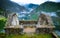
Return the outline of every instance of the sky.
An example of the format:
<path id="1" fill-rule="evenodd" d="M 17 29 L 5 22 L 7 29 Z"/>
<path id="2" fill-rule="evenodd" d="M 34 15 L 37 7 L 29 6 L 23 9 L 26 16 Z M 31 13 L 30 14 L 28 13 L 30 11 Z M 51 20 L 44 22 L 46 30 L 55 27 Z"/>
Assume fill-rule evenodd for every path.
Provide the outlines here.
<path id="1" fill-rule="evenodd" d="M 30 4 L 28 3 L 39 4 L 40 6 L 40 4 L 45 2 L 48 1 L 59 2 L 60 2 L 60 0 L 10 0 L 19 4 Z"/>

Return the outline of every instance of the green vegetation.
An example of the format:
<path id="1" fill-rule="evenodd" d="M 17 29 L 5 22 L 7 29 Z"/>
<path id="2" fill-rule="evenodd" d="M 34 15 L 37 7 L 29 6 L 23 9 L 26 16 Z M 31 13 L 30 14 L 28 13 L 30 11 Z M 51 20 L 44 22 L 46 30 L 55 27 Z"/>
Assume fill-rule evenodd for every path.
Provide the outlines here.
<path id="1" fill-rule="evenodd" d="M 58 37 L 60 38 L 60 36 Z"/>
<path id="2" fill-rule="evenodd" d="M 3 30 L 6 22 L 6 18 L 2 16 L 0 16 L 0 31 Z"/>
<path id="3" fill-rule="evenodd" d="M 43 3 L 33 11 L 37 10 L 35 11 L 39 11 L 42 10 L 40 11 L 52 12 L 57 12 L 55 11 L 60 10 L 60 3 L 52 2 L 48 2 L 48 1 L 44 3 Z"/>
<path id="4" fill-rule="evenodd" d="M 60 10 L 60 3 L 55 3 L 55 2 L 46 2 L 37 7 L 34 11 L 31 12 L 32 14 L 30 14 L 31 15 L 31 19 L 28 17 L 24 19 L 26 19 L 29 18 L 31 20 L 37 20 L 39 15 L 38 14 L 41 14 L 37 12 L 41 12 L 41 11 L 50 12 L 51 13 L 51 12 L 56 12 L 57 15 L 59 16 L 59 17 L 52 17 L 53 21 L 54 21 L 54 25 L 56 25 L 56 29 L 55 30 L 60 30 L 60 11 L 58 12 L 58 10 Z M 26 10 L 24 7 L 22 7 L 14 3 L 12 1 L 11 4 L 9 3 L 8 2 L 10 2 L 10 1 L 7 2 L 5 1 L 6 2 L 0 1 L 1 3 L 3 3 L 1 8 L 0 8 L 0 15 L 2 15 L 2 16 L 0 16 L 0 33 L 3 30 L 6 22 L 6 18 L 5 17 L 7 17 L 8 14 L 12 12 L 15 12 L 15 10 L 18 11 L 17 9 L 14 9 L 16 7 L 19 8 L 19 11 Z M 39 35 L 36 35 L 36 34 L 32 36 L 27 36 L 27 35 L 9 35 L 9 36 L 6 36 L 6 38 L 52 38 L 51 34 L 39 34 Z M 7 7 L 9 10 L 6 10 Z M 13 9 L 10 9 L 10 8 L 13 8 Z M 3 8 L 3 6 L 5 7 Z M 4 34 L 2 36 L 4 36 Z M 60 38 L 60 35 L 59 38 Z M 56 18 L 58 18 L 56 19 Z M 14 10 L 13 10 L 14 9 Z M 13 11 L 12 10 L 13 10 Z M 27 15 L 26 15 L 27 16 Z M 4 17 L 3 16 L 4 16 Z"/>
<path id="5" fill-rule="evenodd" d="M 39 16 L 38 16 L 36 12 L 34 15 L 31 15 L 31 20 L 37 20 Z"/>
<path id="6" fill-rule="evenodd" d="M 7 14 L 9 13 L 5 12 L 7 11 L 1 8 L 0 9 L 0 15 L 1 15 L 5 17 L 7 17 Z"/>
<path id="7" fill-rule="evenodd" d="M 10 35 L 5 37 L 8 38 L 52 38 L 52 35 L 50 34 L 42 34 L 36 35 L 38 34 L 31 35 L 25 34 L 23 35 Z"/>

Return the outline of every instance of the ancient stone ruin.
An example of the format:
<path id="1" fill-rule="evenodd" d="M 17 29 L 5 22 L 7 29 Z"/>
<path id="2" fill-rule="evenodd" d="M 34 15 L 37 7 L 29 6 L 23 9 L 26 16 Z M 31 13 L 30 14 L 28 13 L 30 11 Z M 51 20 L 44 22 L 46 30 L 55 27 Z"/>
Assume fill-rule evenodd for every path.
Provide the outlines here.
<path id="1" fill-rule="evenodd" d="M 45 14 L 43 14 L 41 13 L 38 19 L 38 21 L 32 21 L 34 20 L 28 21 L 19 21 L 17 16 L 16 13 L 12 13 L 14 14 L 10 14 L 8 17 L 8 21 L 7 19 L 6 26 L 4 27 L 5 29 L 5 33 L 8 34 L 17 34 L 30 33 L 39 33 L 37 34 L 42 33 L 52 33 L 54 28 L 55 28 L 55 27 L 50 16 Z"/>
<path id="2" fill-rule="evenodd" d="M 22 27 L 23 29 L 22 25 L 19 25 L 19 21 L 17 16 L 16 13 L 14 13 L 10 15 L 9 14 L 8 19 L 6 23 L 6 24 L 5 28 L 4 26 L 6 34 L 21 34 L 22 31 L 23 33 L 23 31 Z"/>

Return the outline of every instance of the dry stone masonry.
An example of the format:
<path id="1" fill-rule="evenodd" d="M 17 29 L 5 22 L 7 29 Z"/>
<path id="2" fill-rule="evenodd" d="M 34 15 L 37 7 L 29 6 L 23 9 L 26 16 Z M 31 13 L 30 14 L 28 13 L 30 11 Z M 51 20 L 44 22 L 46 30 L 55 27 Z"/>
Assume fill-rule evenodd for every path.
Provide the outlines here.
<path id="1" fill-rule="evenodd" d="M 45 14 L 43 14 L 41 13 L 38 19 L 38 21 L 32 21 L 34 20 L 28 21 L 19 21 L 17 16 L 16 13 L 12 13 L 14 14 L 10 14 L 8 17 L 8 21 L 7 19 L 6 26 L 4 27 L 5 29 L 5 33 L 8 34 L 17 34 L 30 33 L 39 33 L 37 34 L 42 33 L 52 33 L 54 28 L 55 28 L 55 27 L 50 16 Z"/>

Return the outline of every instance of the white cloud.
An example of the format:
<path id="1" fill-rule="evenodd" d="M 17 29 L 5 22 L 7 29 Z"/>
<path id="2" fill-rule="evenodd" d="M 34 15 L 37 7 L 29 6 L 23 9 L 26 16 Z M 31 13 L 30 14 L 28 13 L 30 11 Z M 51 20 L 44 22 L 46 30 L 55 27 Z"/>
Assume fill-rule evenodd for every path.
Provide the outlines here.
<path id="1" fill-rule="evenodd" d="M 28 4 L 28 3 L 39 4 L 43 3 L 47 1 L 52 1 L 59 2 L 60 0 L 10 0 L 13 1 L 19 4 L 19 3 Z"/>
<path id="2" fill-rule="evenodd" d="M 48 0 L 10 0 L 16 2 L 17 3 L 21 3 L 26 4 L 31 3 L 36 4 L 40 4 Z"/>

